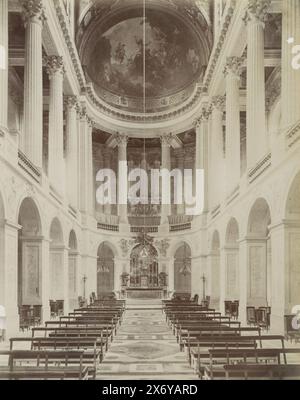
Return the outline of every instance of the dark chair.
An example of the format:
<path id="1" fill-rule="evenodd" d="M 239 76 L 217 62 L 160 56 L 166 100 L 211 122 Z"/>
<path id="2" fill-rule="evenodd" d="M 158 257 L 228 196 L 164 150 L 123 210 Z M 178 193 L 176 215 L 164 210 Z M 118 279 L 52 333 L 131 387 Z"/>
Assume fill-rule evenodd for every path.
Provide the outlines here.
<path id="1" fill-rule="evenodd" d="M 255 309 L 255 315 L 256 325 L 261 328 L 264 329 L 268 330 L 267 316 L 267 312 L 266 308 L 257 308 L 259 309 Z"/>
<path id="2" fill-rule="evenodd" d="M 225 307 L 225 316 L 227 316 L 231 317 L 231 306 L 232 302 L 227 300 L 224 301 Z"/>
<path id="3" fill-rule="evenodd" d="M 195 294 L 193 298 L 193 302 L 196 304 L 198 304 L 199 299 L 199 295 L 197 294 Z"/>
<path id="4" fill-rule="evenodd" d="M 247 324 L 251 326 L 252 325 L 256 325 L 256 321 L 255 308 L 254 306 L 247 306 L 246 311 L 247 320 Z"/>
<path id="5" fill-rule="evenodd" d="M 236 319 L 237 321 L 239 314 L 239 301 L 237 300 L 232 302 L 231 303 L 231 317 Z"/>

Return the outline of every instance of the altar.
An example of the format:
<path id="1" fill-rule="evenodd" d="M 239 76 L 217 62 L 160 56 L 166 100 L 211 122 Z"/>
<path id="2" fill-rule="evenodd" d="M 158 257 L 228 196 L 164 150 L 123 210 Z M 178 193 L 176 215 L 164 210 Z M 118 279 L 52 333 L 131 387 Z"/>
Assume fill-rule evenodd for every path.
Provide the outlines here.
<path id="1" fill-rule="evenodd" d="M 128 287 L 126 290 L 126 298 L 131 299 L 163 299 L 164 297 L 164 289 L 158 287 L 152 288 L 132 287 Z"/>

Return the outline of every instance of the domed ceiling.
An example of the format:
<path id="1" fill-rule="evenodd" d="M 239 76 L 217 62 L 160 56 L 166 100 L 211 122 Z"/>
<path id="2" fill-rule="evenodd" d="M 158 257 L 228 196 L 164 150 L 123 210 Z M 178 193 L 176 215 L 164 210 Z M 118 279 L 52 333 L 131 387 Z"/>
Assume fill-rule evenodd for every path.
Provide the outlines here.
<path id="1" fill-rule="evenodd" d="M 93 83 L 96 94 L 108 103 L 120 108 L 130 111 L 155 111 L 181 103 L 189 97 L 194 90 L 196 82 L 201 82 L 207 65 L 209 53 L 209 40 L 206 36 L 207 32 L 196 29 L 189 19 L 189 15 L 180 14 L 178 8 L 159 7 L 152 4 L 144 10 L 140 5 L 125 7 L 119 7 L 115 11 L 111 7 L 103 13 L 92 13 L 86 27 L 86 32 L 82 33 L 80 54 L 88 80 Z M 202 24 L 207 28 L 206 21 L 202 15 Z"/>

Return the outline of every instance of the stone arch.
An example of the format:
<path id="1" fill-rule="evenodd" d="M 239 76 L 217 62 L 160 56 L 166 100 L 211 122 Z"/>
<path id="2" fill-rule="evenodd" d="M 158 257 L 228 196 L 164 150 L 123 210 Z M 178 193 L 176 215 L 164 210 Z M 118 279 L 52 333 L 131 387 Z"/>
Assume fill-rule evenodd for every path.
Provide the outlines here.
<path id="1" fill-rule="evenodd" d="M 271 223 L 271 214 L 269 205 L 264 198 L 258 198 L 254 203 L 250 211 L 248 219 L 247 247 L 248 251 L 247 274 L 248 279 L 247 292 L 247 305 L 256 307 L 269 305 L 271 296 L 270 289 L 271 263 L 271 239 L 269 233 L 269 227 Z"/>
<path id="2" fill-rule="evenodd" d="M 187 242 L 183 241 L 177 248 L 174 254 L 174 291 L 177 293 L 184 293 L 191 294 L 191 263 L 192 253 L 191 248 Z"/>
<path id="3" fill-rule="evenodd" d="M 37 312 L 41 318 L 42 314 L 42 277 L 43 273 L 42 262 L 42 230 L 41 219 L 37 204 L 33 198 L 29 197 L 24 197 L 20 205 L 18 215 L 18 223 L 21 227 L 18 233 L 18 302 L 19 310 L 22 319 L 25 315 L 25 306 L 32 306 L 36 307 Z"/>
<path id="4" fill-rule="evenodd" d="M 300 170 L 294 178 L 292 183 L 290 185 L 285 205 L 285 218 L 287 222 L 286 228 L 286 244 L 284 252 L 285 252 L 286 270 L 285 293 L 285 311 L 290 313 L 295 305 L 300 304 L 300 255 L 299 251 L 300 247 Z"/>
<path id="5" fill-rule="evenodd" d="M 225 251 L 225 300 L 229 300 L 233 301 L 239 299 L 239 241 L 239 228 L 237 220 L 235 218 L 231 218 L 228 223 L 226 229 L 224 253 Z"/>
<path id="6" fill-rule="evenodd" d="M 62 225 L 60 221 L 57 217 L 54 217 L 50 225 L 49 237 L 50 237 L 49 267 L 50 283 L 50 300 L 58 302 L 61 304 L 60 309 L 62 309 L 62 304 L 64 312 L 67 312 L 68 308 L 68 284 L 65 277 L 64 271 L 67 260 L 67 249 L 64 245 L 64 241 Z"/>
<path id="7" fill-rule="evenodd" d="M 215 230 L 212 235 L 210 252 L 208 256 L 208 266 L 209 264 L 208 272 L 208 293 L 210 296 L 210 306 L 217 309 L 220 309 L 220 235 L 218 231 L 219 230 Z"/>
<path id="8" fill-rule="evenodd" d="M 70 309 L 75 309 L 78 304 L 79 285 L 78 256 L 78 243 L 76 234 L 74 230 L 71 230 L 69 235 L 68 246 L 69 250 L 68 251 L 68 284 L 69 306 Z"/>
<path id="9" fill-rule="evenodd" d="M 113 292 L 115 287 L 115 257 L 116 253 L 115 252 L 115 247 L 111 243 L 107 241 L 102 241 L 99 245 L 97 252 L 97 297 L 100 298 L 104 296 L 107 296 Z"/>
<path id="10" fill-rule="evenodd" d="M 1 190 L 0 193 L 0 304 L 5 305 L 5 291 L 6 287 L 5 278 L 5 247 L 4 230 L 5 212 L 5 208 L 4 201 Z"/>

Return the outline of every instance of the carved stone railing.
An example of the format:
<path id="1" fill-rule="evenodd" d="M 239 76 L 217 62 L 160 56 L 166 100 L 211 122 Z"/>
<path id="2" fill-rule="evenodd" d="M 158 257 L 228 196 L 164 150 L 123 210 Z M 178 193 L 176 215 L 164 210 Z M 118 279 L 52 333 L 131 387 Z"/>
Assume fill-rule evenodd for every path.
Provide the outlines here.
<path id="1" fill-rule="evenodd" d="M 106 225 L 118 225 L 119 223 L 119 216 L 106 214 L 98 213 L 96 213 L 96 218 L 99 223 Z"/>
<path id="2" fill-rule="evenodd" d="M 228 205 L 232 202 L 239 196 L 239 191 L 240 189 L 239 184 L 230 194 L 227 198 L 226 201 L 227 205 Z"/>
<path id="3" fill-rule="evenodd" d="M 97 225 L 97 229 L 108 231 L 115 232 L 119 232 L 119 226 L 117 225 L 111 225 L 102 223 L 98 223 Z"/>
<path id="4" fill-rule="evenodd" d="M 267 169 L 271 167 L 271 162 L 272 160 L 271 153 L 268 153 L 262 160 L 257 163 L 255 167 L 251 169 L 248 173 L 248 179 L 249 183 L 250 183 L 254 182 L 257 178 L 263 174 Z"/>
<path id="5" fill-rule="evenodd" d="M 34 165 L 27 157 L 23 152 L 19 150 L 18 153 L 18 165 L 32 177 L 36 182 L 40 183 L 41 181 L 41 174 L 40 170 L 36 167 Z"/>
<path id="6" fill-rule="evenodd" d="M 148 226 L 144 228 L 143 226 L 131 226 L 130 230 L 132 234 L 133 233 L 141 233 L 145 232 L 150 233 L 158 233 L 158 226 Z"/>
<path id="7" fill-rule="evenodd" d="M 178 232 L 188 230 L 192 229 L 191 228 L 191 222 L 187 222 L 189 223 L 185 223 L 176 225 L 170 225 L 170 232 Z"/>
<path id="8" fill-rule="evenodd" d="M 73 206 L 69 205 L 68 210 L 69 214 L 73 216 L 75 218 L 77 218 L 77 212 L 75 208 Z"/>
<path id="9" fill-rule="evenodd" d="M 144 216 L 146 217 L 140 216 L 128 216 L 128 220 L 130 225 L 135 226 L 158 226 L 160 225 L 161 217 L 159 216 Z"/>
<path id="10" fill-rule="evenodd" d="M 216 218 L 220 213 L 221 211 L 221 206 L 220 204 L 213 208 L 212 212 L 211 210 L 211 215 L 212 219 Z"/>
<path id="11" fill-rule="evenodd" d="M 182 225 L 188 223 L 189 223 L 193 220 L 193 216 L 191 215 L 172 215 L 168 217 L 169 223 L 169 225 Z"/>
<path id="12" fill-rule="evenodd" d="M 287 145 L 288 148 L 290 148 L 294 146 L 300 139 L 300 121 L 299 121 L 289 129 L 286 135 Z"/>

